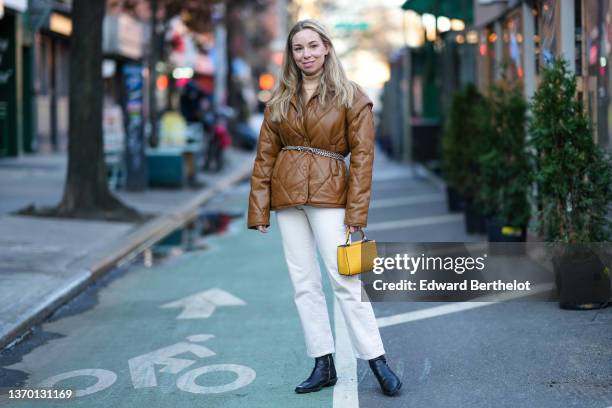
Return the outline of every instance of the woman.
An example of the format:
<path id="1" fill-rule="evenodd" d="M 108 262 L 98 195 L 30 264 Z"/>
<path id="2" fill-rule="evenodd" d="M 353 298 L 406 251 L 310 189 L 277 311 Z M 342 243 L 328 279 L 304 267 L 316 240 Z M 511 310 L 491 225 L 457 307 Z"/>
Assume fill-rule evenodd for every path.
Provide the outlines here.
<path id="1" fill-rule="evenodd" d="M 316 360 L 310 376 L 294 390 L 298 393 L 312 392 L 336 384 L 337 379 L 332 356 L 334 345 L 315 247 L 317 246 L 325 264 L 333 289 L 345 319 L 353 348 L 357 357 L 368 361 L 385 395 L 395 395 L 403 384 L 387 365 L 383 345 L 371 304 L 361 301 L 361 282 L 358 276 L 342 276 L 337 271 L 337 246 L 345 242 L 347 229 L 351 234 L 366 226 L 371 189 L 374 137 L 372 102 L 358 86 L 347 79 L 328 35 L 320 24 L 312 20 L 302 20 L 292 28 L 287 39 L 283 65 L 278 85 L 265 110 L 251 181 L 247 227 L 265 233 L 270 224 L 270 211 L 275 210 L 285 256 L 295 294 L 295 300 L 304 333 L 308 355 Z M 351 152 L 350 171 L 345 168 L 344 157 Z"/>

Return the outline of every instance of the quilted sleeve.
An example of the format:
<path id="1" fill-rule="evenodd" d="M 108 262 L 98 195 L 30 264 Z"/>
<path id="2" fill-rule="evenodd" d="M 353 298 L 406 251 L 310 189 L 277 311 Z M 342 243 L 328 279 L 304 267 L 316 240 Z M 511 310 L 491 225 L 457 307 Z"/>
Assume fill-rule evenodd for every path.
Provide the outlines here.
<path id="1" fill-rule="evenodd" d="M 261 225 L 270 226 L 270 208 L 271 194 L 270 187 L 272 171 L 278 154 L 282 146 L 280 140 L 278 133 L 278 124 L 271 121 L 270 114 L 270 108 L 266 107 L 264 114 L 264 119 L 259 135 L 253 169 L 251 179 L 251 187 L 249 197 L 247 224 L 248 229 L 256 229 L 256 226 Z"/>
<path id="2" fill-rule="evenodd" d="M 371 191 L 373 162 L 374 158 L 374 141 L 375 133 L 372 109 L 373 103 L 364 92 L 358 90 L 351 108 L 347 110 L 348 141 L 351 154 L 349 171 L 348 190 L 344 224 L 350 226 L 358 226 L 365 227 L 367 222 Z"/>

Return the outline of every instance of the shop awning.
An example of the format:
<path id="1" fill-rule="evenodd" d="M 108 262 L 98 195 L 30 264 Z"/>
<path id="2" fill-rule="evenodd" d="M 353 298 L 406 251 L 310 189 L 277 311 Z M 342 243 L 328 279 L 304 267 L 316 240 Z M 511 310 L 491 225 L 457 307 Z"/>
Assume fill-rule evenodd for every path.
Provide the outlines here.
<path id="1" fill-rule="evenodd" d="M 472 24 L 473 18 L 473 0 L 406 0 L 402 6 L 402 9 L 407 10 L 412 10 L 419 14 L 423 14 L 428 13 L 437 16 L 445 16 L 449 18 L 463 20 L 466 25 Z"/>

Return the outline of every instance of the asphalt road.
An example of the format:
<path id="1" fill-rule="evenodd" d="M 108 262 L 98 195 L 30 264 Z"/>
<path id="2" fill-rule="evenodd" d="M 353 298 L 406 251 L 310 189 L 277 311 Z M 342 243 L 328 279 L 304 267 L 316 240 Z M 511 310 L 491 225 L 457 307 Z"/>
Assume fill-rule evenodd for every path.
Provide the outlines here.
<path id="1" fill-rule="evenodd" d="M 72 301 L 18 345 L 0 354 L 0 405 L 20 407 L 307 407 L 441 407 L 562 407 L 603 408 L 612 406 L 612 307 L 597 311 L 565 311 L 552 302 L 511 302 L 465 307 L 465 303 L 448 304 L 425 302 L 374 303 L 389 362 L 405 382 L 401 394 L 391 399 L 381 394 L 366 362 L 354 360 L 327 279 L 323 280 L 334 325 L 337 347 L 338 385 L 316 393 L 297 395 L 292 389 L 309 374 L 313 363 L 307 356 L 274 214 L 268 235 L 245 229 L 245 214 L 248 191 L 246 182 L 208 203 L 208 211 L 243 212 L 243 216 L 233 220 L 226 231 L 194 242 L 194 250 L 184 252 L 176 247 L 162 260 L 140 257 L 122 267 Z M 447 213 L 443 192 L 435 185 L 407 170 L 405 174 L 393 170 L 375 181 L 367 236 L 381 242 L 483 241 L 483 236 L 465 235 L 462 216 Z M 71 400 L 9 399 L 18 389 L 37 389 L 52 384 L 79 392 Z M 386 318 L 400 315 L 405 318 L 393 321 Z"/>

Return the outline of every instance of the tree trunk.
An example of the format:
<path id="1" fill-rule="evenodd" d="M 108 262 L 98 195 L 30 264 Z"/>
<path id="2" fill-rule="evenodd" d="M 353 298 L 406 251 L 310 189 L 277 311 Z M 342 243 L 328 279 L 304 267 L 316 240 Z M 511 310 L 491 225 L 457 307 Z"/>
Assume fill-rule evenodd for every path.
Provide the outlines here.
<path id="1" fill-rule="evenodd" d="M 136 211 L 126 206 L 110 193 L 107 182 L 106 167 L 103 149 L 102 114 L 103 104 L 103 82 L 101 73 L 102 53 L 102 24 L 105 11 L 105 0 L 74 0 L 72 10 L 73 29 L 70 48 L 70 70 L 68 168 L 63 197 L 56 210 L 57 216 L 115 219 L 138 219 L 139 215 Z"/>

